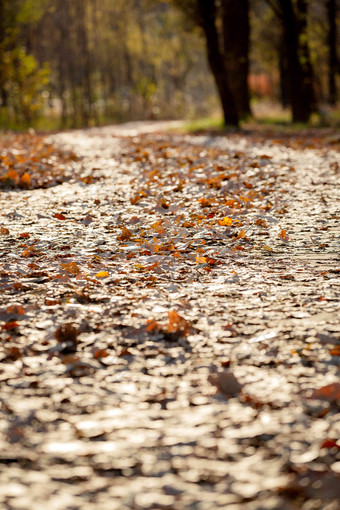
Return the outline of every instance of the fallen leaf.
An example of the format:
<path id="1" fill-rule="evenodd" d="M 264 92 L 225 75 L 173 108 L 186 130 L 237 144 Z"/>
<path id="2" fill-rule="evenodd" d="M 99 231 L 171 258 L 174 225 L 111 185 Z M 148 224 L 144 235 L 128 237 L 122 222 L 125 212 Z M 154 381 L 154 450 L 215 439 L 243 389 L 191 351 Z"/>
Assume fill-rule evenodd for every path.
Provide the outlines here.
<path id="1" fill-rule="evenodd" d="M 340 344 L 338 345 L 336 345 L 330 352 L 331 355 L 334 356 L 340 356 Z"/>
<path id="2" fill-rule="evenodd" d="M 222 218 L 224 219 L 218 221 L 218 223 L 222 226 L 231 226 L 233 222 L 232 218 L 226 217 Z"/>
<path id="3" fill-rule="evenodd" d="M 102 271 L 98 272 L 95 276 L 95 277 L 100 278 L 104 278 L 109 276 L 109 273 L 106 271 Z"/>
<path id="4" fill-rule="evenodd" d="M 81 271 L 80 267 L 74 262 L 71 262 L 67 263 L 62 263 L 60 264 L 62 268 L 69 272 L 73 274 L 78 275 Z"/>
<path id="5" fill-rule="evenodd" d="M 340 442 L 336 439 L 332 439 L 328 438 L 324 440 L 321 445 L 320 448 L 328 448 L 326 449 L 335 448 L 339 450 L 340 450 Z"/>
<path id="6" fill-rule="evenodd" d="M 278 235 L 281 239 L 286 241 L 289 240 L 289 236 L 287 236 L 286 231 L 287 230 L 281 230 L 281 231 Z"/>
<path id="7" fill-rule="evenodd" d="M 117 238 L 118 240 L 125 241 L 129 240 L 133 235 L 133 234 L 127 227 L 123 227 L 121 233 Z"/>
<path id="8" fill-rule="evenodd" d="M 10 231 L 7 228 L 0 226 L 0 235 L 9 235 Z"/>
<path id="9" fill-rule="evenodd" d="M 340 383 L 334 383 L 327 385 L 320 388 L 314 391 L 311 396 L 312 399 L 317 399 L 326 400 L 329 402 L 333 403 L 340 399 Z"/>
<path id="10" fill-rule="evenodd" d="M 30 174 L 26 172 L 26 173 L 23 174 L 20 179 L 20 182 L 25 185 L 28 186 L 31 184 L 31 179 Z"/>
<path id="11" fill-rule="evenodd" d="M 61 220 L 66 220 L 66 218 L 63 214 L 59 213 L 55 213 L 54 216 L 56 219 Z"/>
<path id="12" fill-rule="evenodd" d="M 236 378 L 234 374 L 229 370 L 225 370 L 216 374 L 212 374 L 207 378 L 212 385 L 216 386 L 217 390 L 226 395 L 230 397 L 235 396 L 241 393 L 243 387 Z"/>

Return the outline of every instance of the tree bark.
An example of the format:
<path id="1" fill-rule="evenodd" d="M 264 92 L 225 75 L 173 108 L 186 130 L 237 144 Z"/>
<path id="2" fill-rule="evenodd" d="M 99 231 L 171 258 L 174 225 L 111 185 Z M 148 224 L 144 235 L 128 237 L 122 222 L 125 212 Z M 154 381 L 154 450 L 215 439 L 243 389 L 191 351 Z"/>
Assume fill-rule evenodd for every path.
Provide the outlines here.
<path id="1" fill-rule="evenodd" d="M 287 68 L 289 84 L 289 92 L 292 109 L 293 121 L 304 123 L 308 121 L 315 105 L 312 80 L 312 67 L 310 62 L 308 45 L 304 31 L 306 27 L 307 0 L 298 0 L 297 5 L 298 11 L 295 15 L 292 0 L 279 0 L 283 32 L 283 40 L 287 57 Z M 301 44 L 301 41 L 306 41 Z"/>
<path id="2" fill-rule="evenodd" d="M 336 76 L 338 69 L 337 42 L 337 28 L 336 24 L 337 8 L 336 0 L 327 0 L 326 4 L 327 8 L 328 28 L 328 35 L 327 39 L 328 47 L 328 86 L 329 104 L 333 106 L 336 104 L 337 98 Z"/>
<path id="3" fill-rule="evenodd" d="M 216 25 L 216 6 L 214 0 L 196 0 L 201 25 L 205 34 L 208 63 L 213 74 L 222 106 L 224 117 L 224 122 L 226 125 L 239 126 L 239 116 L 233 95 L 229 83 L 228 74 L 225 61 L 220 46 L 219 37 Z"/>
<path id="4" fill-rule="evenodd" d="M 230 80 L 230 85 L 240 116 L 244 118 L 251 115 L 249 100 L 250 100 L 248 83 L 249 63 L 249 45 L 250 35 L 249 12 L 249 0 L 222 0 L 221 7 L 223 32 L 224 52 L 227 67 Z"/>

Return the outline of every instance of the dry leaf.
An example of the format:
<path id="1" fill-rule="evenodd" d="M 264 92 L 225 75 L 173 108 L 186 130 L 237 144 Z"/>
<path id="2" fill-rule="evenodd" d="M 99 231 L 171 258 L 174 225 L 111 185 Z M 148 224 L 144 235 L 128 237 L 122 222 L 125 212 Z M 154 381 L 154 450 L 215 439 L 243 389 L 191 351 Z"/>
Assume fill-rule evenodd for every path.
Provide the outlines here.
<path id="1" fill-rule="evenodd" d="M 133 235 L 133 234 L 128 228 L 124 227 L 123 228 L 120 235 L 116 238 L 119 240 L 124 241 L 130 240 Z"/>
<path id="2" fill-rule="evenodd" d="M 73 274 L 78 275 L 81 271 L 80 267 L 74 262 L 69 262 L 71 263 L 62 263 L 60 264 L 62 268 L 69 272 Z"/>
<path id="3" fill-rule="evenodd" d="M 208 379 L 210 383 L 217 387 L 218 391 L 230 397 L 238 395 L 242 390 L 242 386 L 230 370 L 223 370 L 225 371 L 214 374 L 211 374 Z"/>
<path id="4" fill-rule="evenodd" d="M 222 218 L 224 219 L 218 221 L 218 223 L 222 226 L 231 226 L 233 222 L 232 218 L 226 217 Z"/>
<path id="5" fill-rule="evenodd" d="M 59 213 L 55 213 L 54 216 L 56 219 L 61 220 L 66 220 L 66 218 L 63 214 Z"/>
<path id="6" fill-rule="evenodd" d="M 0 235 L 9 235 L 10 231 L 7 228 L 0 226 Z"/>
<path id="7" fill-rule="evenodd" d="M 326 400 L 331 403 L 335 402 L 340 399 L 340 383 L 334 383 L 327 385 L 320 388 L 314 391 L 311 396 L 312 399 L 317 399 Z"/>
<path id="8" fill-rule="evenodd" d="M 31 179 L 30 174 L 26 172 L 26 173 L 23 174 L 20 179 L 21 183 L 27 186 L 29 186 L 31 183 Z"/>
<path id="9" fill-rule="evenodd" d="M 109 276 L 109 273 L 106 271 L 102 271 L 98 272 L 95 276 L 95 277 L 100 278 L 104 278 Z"/>

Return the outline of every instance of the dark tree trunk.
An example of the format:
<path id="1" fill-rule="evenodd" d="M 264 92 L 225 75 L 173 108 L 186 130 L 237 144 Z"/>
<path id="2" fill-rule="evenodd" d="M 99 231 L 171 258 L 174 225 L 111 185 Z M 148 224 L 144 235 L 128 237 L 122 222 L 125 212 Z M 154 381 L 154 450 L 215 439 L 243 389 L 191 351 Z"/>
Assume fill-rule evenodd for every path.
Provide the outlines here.
<path id="1" fill-rule="evenodd" d="M 57 56 L 58 82 L 58 94 L 61 101 L 61 127 L 66 127 L 68 119 L 68 106 L 66 97 L 67 87 L 67 76 L 68 32 L 69 17 L 68 13 L 67 4 L 63 5 L 63 0 L 59 0 L 56 7 L 56 14 L 55 16 L 58 33 L 58 39 L 57 37 L 58 44 L 55 49 Z"/>
<path id="2" fill-rule="evenodd" d="M 300 62 L 302 67 L 303 75 L 303 86 L 312 112 L 317 111 L 317 102 L 314 87 L 314 74 L 310 56 L 310 53 L 307 34 L 308 32 L 307 22 L 308 10 L 308 0 L 297 0 L 297 15 L 298 31 L 299 53 Z"/>
<path id="3" fill-rule="evenodd" d="M 239 122 L 239 117 L 236 104 L 230 87 L 226 65 L 220 46 L 219 37 L 216 25 L 216 6 L 214 0 L 196 0 L 200 18 L 200 22 L 205 34 L 207 51 L 208 62 L 214 77 L 223 110 L 224 117 L 224 121 L 226 125 L 238 126 Z"/>
<path id="4" fill-rule="evenodd" d="M 4 60 L 3 53 L 5 49 L 4 44 L 6 27 L 5 24 L 6 17 L 5 16 L 5 10 L 4 1 L 0 0 L 0 63 L 1 61 L 0 68 L 0 98 L 1 102 L 0 106 L 5 107 L 7 106 L 8 98 L 7 92 L 5 88 L 5 79 L 2 66 L 3 58 Z"/>
<path id="5" fill-rule="evenodd" d="M 328 28 L 328 35 L 327 39 L 328 47 L 328 85 L 329 103 L 334 106 L 336 104 L 337 98 L 336 76 L 338 69 L 337 42 L 337 28 L 336 23 L 337 9 L 336 0 L 327 0 L 326 4 L 327 8 Z"/>
<path id="6" fill-rule="evenodd" d="M 222 0 L 221 7 L 223 32 L 224 52 L 228 73 L 230 80 L 230 86 L 239 112 L 241 117 L 246 117 L 251 115 L 249 100 L 248 74 L 249 72 L 249 41 L 250 35 L 249 12 L 249 0 Z"/>
<path id="7" fill-rule="evenodd" d="M 286 54 L 285 47 L 281 40 L 280 48 L 278 48 L 279 60 L 279 65 L 280 87 L 280 98 L 281 104 L 283 108 L 287 108 L 290 104 L 290 90 L 288 76 L 288 59 Z"/>
<path id="8" fill-rule="evenodd" d="M 310 63 L 308 47 L 307 42 L 302 44 L 299 42 L 305 40 L 303 30 L 306 26 L 306 21 L 305 16 L 307 9 L 307 0 L 298 0 L 297 5 L 299 14 L 295 15 L 292 0 L 279 0 L 281 14 L 283 33 L 283 41 L 287 58 L 287 69 L 289 84 L 289 94 L 293 117 L 293 122 L 308 122 L 314 107 L 314 97 L 312 83 L 312 67 Z"/>

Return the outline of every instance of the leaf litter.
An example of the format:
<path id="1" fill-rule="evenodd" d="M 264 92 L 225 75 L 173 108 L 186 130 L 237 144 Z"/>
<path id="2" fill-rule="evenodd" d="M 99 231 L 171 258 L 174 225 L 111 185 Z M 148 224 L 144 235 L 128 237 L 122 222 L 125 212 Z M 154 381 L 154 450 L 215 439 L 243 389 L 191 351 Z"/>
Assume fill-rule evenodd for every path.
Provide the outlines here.
<path id="1" fill-rule="evenodd" d="M 6 138 L 1 147 L 0 288 L 0 363 L 2 424 L 0 466 L 3 483 L 0 498 L 3 507 L 17 509 L 65 500 L 71 508 L 187 508 L 284 509 L 337 508 L 339 479 L 339 367 L 338 188 L 339 155 L 334 144 L 326 148 L 313 137 L 278 141 L 257 135 L 197 136 L 158 133 L 123 136 L 110 127 L 84 132 L 63 133 L 48 141 L 36 135 Z"/>

